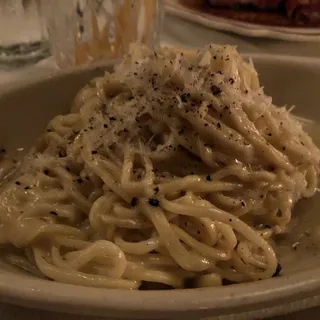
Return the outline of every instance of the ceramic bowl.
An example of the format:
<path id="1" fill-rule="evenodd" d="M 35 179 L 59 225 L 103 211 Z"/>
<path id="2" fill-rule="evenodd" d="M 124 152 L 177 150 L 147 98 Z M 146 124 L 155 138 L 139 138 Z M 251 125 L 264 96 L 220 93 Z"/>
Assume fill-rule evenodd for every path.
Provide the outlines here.
<path id="1" fill-rule="evenodd" d="M 317 234 L 317 228 L 320 223 L 320 197 L 318 193 L 312 200 L 300 202 L 295 209 L 291 234 L 278 240 L 277 250 L 283 269 L 281 276 L 263 281 L 213 288 L 161 291 L 130 291 L 90 288 L 59 283 L 37 278 L 11 266 L 0 259 L 0 301 L 24 306 L 72 313 L 123 318 L 158 318 L 183 319 L 217 316 L 221 319 L 247 319 L 283 313 L 320 304 L 320 257 L 317 243 L 320 238 Z M 79 89 L 94 77 L 103 73 L 102 67 L 70 71 L 21 85 L 16 85 L 0 96 L 0 144 L 11 150 L 30 147 L 35 140 L 44 130 L 48 121 L 57 114 L 67 113 L 73 98 Z M 319 96 L 320 60 L 262 55 L 254 55 L 253 59 L 267 93 L 273 96 L 277 105 L 296 105 L 295 114 L 320 122 L 320 101 Z M 320 128 L 316 124 L 305 127 L 315 139 L 320 143 Z"/>

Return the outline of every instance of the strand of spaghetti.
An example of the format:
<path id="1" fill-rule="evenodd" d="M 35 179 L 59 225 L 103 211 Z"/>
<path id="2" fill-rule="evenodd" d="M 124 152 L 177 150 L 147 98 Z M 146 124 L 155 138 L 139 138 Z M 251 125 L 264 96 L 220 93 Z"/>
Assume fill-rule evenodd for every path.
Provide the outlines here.
<path id="1" fill-rule="evenodd" d="M 66 170 L 62 168 L 56 167 L 58 168 L 53 168 L 51 169 L 59 178 L 66 193 L 68 193 L 68 194 L 72 201 L 76 203 L 77 207 L 81 209 L 83 213 L 88 213 L 90 210 L 92 204 L 81 194 L 74 183 L 73 179 L 70 173 Z"/>
<path id="2" fill-rule="evenodd" d="M 247 140 L 260 151 L 263 152 L 263 156 L 272 163 L 284 169 L 289 172 L 293 172 L 294 168 L 288 159 L 286 155 L 283 154 L 279 151 L 271 144 L 266 141 L 261 135 L 261 133 L 257 130 L 253 124 L 248 118 L 244 111 L 239 108 L 237 111 L 237 117 L 240 117 L 241 121 L 237 120 L 235 122 L 237 126 L 237 130 L 242 133 Z M 235 114 L 232 116 L 235 117 Z"/>
<path id="3" fill-rule="evenodd" d="M 161 243 L 159 237 L 152 235 L 149 239 L 133 243 L 128 241 L 125 241 L 118 232 L 118 233 L 115 234 L 114 239 L 114 243 L 122 250 L 126 253 L 137 255 L 144 255 L 149 253 L 155 250 L 158 250 Z"/>
<path id="4" fill-rule="evenodd" d="M 135 181 L 131 181 L 130 176 L 131 178 L 134 163 L 134 159 L 135 155 L 133 149 L 129 147 L 125 147 L 124 154 L 124 158 L 121 179 L 121 186 L 125 191 L 126 193 L 131 194 L 138 196 L 148 196 L 148 190 L 150 190 L 153 184 L 152 163 L 148 158 L 142 156 L 142 161 L 145 167 L 145 175 L 139 182 Z"/>
<path id="5" fill-rule="evenodd" d="M 90 242 L 79 239 L 77 239 L 73 237 L 69 237 L 61 235 L 54 235 L 54 237 L 52 237 L 53 242 L 58 245 L 64 247 L 71 249 L 75 249 L 80 250 L 78 249 L 83 249 L 89 245 L 89 243 Z"/>
<path id="6" fill-rule="evenodd" d="M 36 263 L 41 272 L 48 277 L 63 283 L 73 284 L 86 286 L 110 288 L 135 289 L 139 287 L 139 282 L 130 280 L 121 279 L 117 279 L 110 277 L 88 274 L 82 272 L 63 269 L 58 268 L 47 262 L 45 258 L 47 252 L 44 252 L 40 249 L 34 246 L 33 247 L 33 251 Z"/>
<path id="7" fill-rule="evenodd" d="M 236 131 L 226 127 L 222 122 L 212 119 L 210 122 L 202 119 L 191 112 L 187 112 L 184 110 L 179 111 L 179 115 L 190 122 L 195 130 L 204 136 L 210 138 L 211 141 L 217 141 L 221 145 L 235 153 L 239 159 L 244 160 L 250 163 L 253 156 L 253 150 L 252 146 L 248 144 L 246 145 L 244 140 L 242 136 Z M 217 130 L 218 126 L 221 129 Z M 232 137 L 232 139 L 229 138 Z"/>
<path id="8" fill-rule="evenodd" d="M 140 281 L 144 281 L 160 283 L 166 284 L 174 287 L 175 288 L 183 288 L 184 281 L 183 274 L 177 272 L 173 272 L 149 268 L 135 264 L 136 263 L 129 262 L 126 270 L 124 276 L 129 279 L 132 279 Z"/>
<path id="9" fill-rule="evenodd" d="M 75 227 L 59 224 L 48 224 L 44 222 L 34 219 L 21 219 L 16 225 L 12 226 L 11 233 L 11 242 L 18 247 L 22 245 L 27 246 L 38 240 L 38 238 L 45 237 L 51 237 L 58 234 L 60 235 L 64 235 L 81 239 L 86 239 L 87 235 L 82 231 Z"/>
<path id="10" fill-rule="evenodd" d="M 241 234 L 247 239 L 251 242 L 257 247 L 261 248 L 264 252 L 266 256 L 268 263 L 268 268 L 260 273 L 261 277 L 266 278 L 271 277 L 274 273 L 277 267 L 277 262 L 275 254 L 273 250 L 269 244 L 263 239 L 249 226 L 236 217 L 224 211 L 214 207 L 200 207 L 188 205 L 178 204 L 168 200 L 161 198 L 160 202 L 162 207 L 167 211 L 181 214 L 185 215 L 196 216 L 198 211 L 201 210 L 201 216 L 210 218 L 228 224 Z"/>
<path id="11" fill-rule="evenodd" d="M 229 260 L 231 257 L 231 251 L 234 249 L 231 247 L 229 247 L 228 250 L 221 250 L 214 248 L 212 248 L 198 241 L 191 236 L 186 232 L 180 228 L 175 225 L 171 224 L 171 226 L 173 230 L 176 234 L 179 239 L 183 241 L 183 243 L 184 243 L 192 248 L 197 252 L 203 256 L 210 258 L 212 258 L 215 260 Z"/>
<path id="12" fill-rule="evenodd" d="M 242 184 L 224 182 L 216 181 L 206 181 L 201 177 L 194 175 L 188 176 L 182 178 L 178 178 L 169 182 L 161 184 L 158 184 L 159 190 L 158 194 L 163 195 L 180 190 L 187 190 L 195 192 L 206 192 L 229 191 L 233 191 L 242 188 Z"/>
<path id="13" fill-rule="evenodd" d="M 186 250 L 179 240 L 164 214 L 161 208 L 154 208 L 147 204 L 147 199 L 140 199 L 139 207 L 143 213 L 153 224 L 159 235 L 161 242 L 166 248 L 170 254 L 183 269 L 190 271 L 202 271 L 208 269 L 210 266 L 210 262 L 204 258 L 194 252 L 190 252 Z"/>
<path id="14" fill-rule="evenodd" d="M 267 268 L 266 261 L 264 261 L 254 256 L 250 251 L 248 244 L 244 242 L 241 242 L 238 244 L 237 251 L 239 255 L 242 260 L 247 262 L 250 264 L 262 269 L 266 269 Z"/>
<path id="15" fill-rule="evenodd" d="M 315 194 L 318 184 L 317 177 L 318 177 L 316 168 L 314 166 L 307 168 L 306 177 L 307 185 L 305 189 L 302 192 L 303 197 L 307 197 L 306 198 L 313 196 Z"/>
<path id="16" fill-rule="evenodd" d="M 229 176 L 235 176 L 242 180 L 246 182 L 257 181 L 261 180 L 271 182 L 276 180 L 277 176 L 273 173 L 265 171 L 253 171 L 253 170 L 249 172 L 247 168 L 242 165 L 236 164 L 234 164 L 219 170 L 210 177 L 214 180 L 220 180 Z"/>
<path id="17" fill-rule="evenodd" d="M 99 240 L 91 243 L 85 248 L 77 251 L 73 251 L 65 254 L 65 262 L 68 266 L 68 267 L 73 269 L 78 270 L 82 268 L 90 262 L 95 259 L 100 257 L 104 259 L 112 262 L 113 266 L 110 271 L 110 275 L 119 279 L 123 274 L 125 270 L 127 261 L 123 252 L 118 246 L 113 243 L 109 241 L 103 240 Z"/>
<path id="18" fill-rule="evenodd" d="M 174 260 L 170 256 L 166 255 L 162 255 L 158 253 L 157 254 L 153 253 L 149 253 L 142 256 L 132 255 L 128 255 L 128 261 L 131 261 L 145 265 L 155 266 L 170 267 L 174 267 L 179 268 Z"/>
<path id="19" fill-rule="evenodd" d="M 50 203 L 40 203 L 29 207 L 21 216 L 22 219 L 36 217 L 41 217 L 45 215 L 56 215 L 67 220 L 69 223 L 74 224 L 77 222 L 78 216 L 78 212 L 75 206 L 66 204 Z"/>
<path id="20" fill-rule="evenodd" d="M 106 214 L 110 214 L 111 209 L 115 200 L 117 199 L 117 194 L 108 193 L 96 200 L 93 204 L 90 210 L 89 217 L 90 224 L 94 231 L 100 233 L 100 234 L 104 234 L 104 227 L 101 223 L 101 216 Z"/>
<path id="21" fill-rule="evenodd" d="M 83 158 L 90 169 L 101 178 L 106 185 L 116 194 L 118 195 L 127 202 L 129 203 L 132 199 L 120 188 L 119 183 L 117 183 L 109 173 L 104 170 L 100 159 L 96 158 L 91 158 L 87 155 L 87 151 L 82 153 Z"/>

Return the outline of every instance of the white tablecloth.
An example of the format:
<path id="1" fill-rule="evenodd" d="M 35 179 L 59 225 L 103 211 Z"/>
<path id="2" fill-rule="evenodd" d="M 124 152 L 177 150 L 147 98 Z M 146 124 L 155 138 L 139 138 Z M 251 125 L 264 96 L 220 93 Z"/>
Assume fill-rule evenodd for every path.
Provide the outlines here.
<path id="1" fill-rule="evenodd" d="M 181 46 L 193 47 L 202 46 L 210 42 L 215 43 L 237 45 L 240 51 L 244 53 L 266 53 L 320 57 L 320 43 L 303 43 L 285 42 L 276 40 L 256 39 L 240 37 L 227 33 L 217 31 L 198 25 L 193 24 L 184 20 L 175 18 L 167 15 L 164 26 L 163 42 Z M 80 316 L 74 316 L 22 308 L 20 307 L 0 304 L 0 319 L 5 320 L 97 320 L 97 319 Z M 41 76 L 51 74 L 56 71 L 52 58 L 39 63 L 34 66 L 12 71 L 0 71 L 0 91 L 5 91 L 9 87 L 16 83 Z M 271 319 L 274 320 L 299 320 L 304 318 L 308 320 L 315 320 L 320 318 L 320 308 L 317 308 L 289 315 Z"/>

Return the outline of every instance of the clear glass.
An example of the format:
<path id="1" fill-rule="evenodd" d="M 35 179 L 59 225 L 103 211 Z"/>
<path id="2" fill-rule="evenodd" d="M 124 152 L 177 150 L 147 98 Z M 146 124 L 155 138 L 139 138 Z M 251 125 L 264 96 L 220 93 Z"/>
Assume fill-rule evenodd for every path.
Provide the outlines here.
<path id="1" fill-rule="evenodd" d="M 116 58 L 127 51 L 131 42 L 137 41 L 152 46 L 158 45 L 163 13 L 163 5 L 162 0 L 47 0 L 43 0 L 43 4 L 52 53 L 56 60 L 57 64 L 60 68 L 64 68 L 103 60 Z"/>
<path id="2" fill-rule="evenodd" d="M 5 68 L 17 67 L 28 64 L 34 63 L 49 55 L 49 45 L 45 35 L 45 29 L 43 24 L 43 20 L 41 16 L 40 0 L 0 0 L 0 67 Z"/>

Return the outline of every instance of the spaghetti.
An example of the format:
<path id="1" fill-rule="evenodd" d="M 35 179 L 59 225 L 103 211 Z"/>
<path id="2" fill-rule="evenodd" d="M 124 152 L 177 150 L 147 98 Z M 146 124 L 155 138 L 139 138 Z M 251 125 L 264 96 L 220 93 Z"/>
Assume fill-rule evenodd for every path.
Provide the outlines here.
<path id="1" fill-rule="evenodd" d="M 0 191 L 0 242 L 20 248 L 24 253 L 11 253 L 6 256 L 10 262 L 35 274 L 66 283 L 109 288 L 138 289 L 142 282 L 163 284 L 175 288 L 185 288 L 186 279 L 192 279 L 193 287 L 218 286 L 225 280 L 238 283 L 269 278 L 280 272 L 277 258 L 269 241 L 276 234 L 284 232 L 291 219 L 292 208 L 299 199 L 314 196 L 318 180 L 320 152 L 297 120 L 283 107 L 276 107 L 260 87 L 256 70 L 251 62 L 245 62 L 233 47 L 212 45 L 196 52 L 181 52 L 175 49 L 161 49 L 154 51 L 136 44 L 113 72 L 91 81 L 75 98 L 70 114 L 57 116 L 50 122 L 44 135 L 26 157 L 8 182 L 4 183 Z"/>

